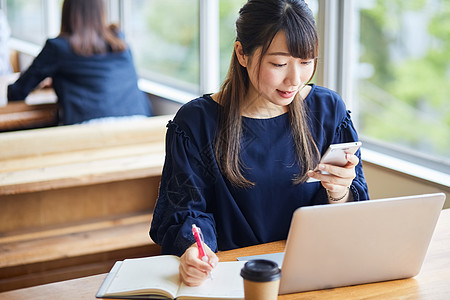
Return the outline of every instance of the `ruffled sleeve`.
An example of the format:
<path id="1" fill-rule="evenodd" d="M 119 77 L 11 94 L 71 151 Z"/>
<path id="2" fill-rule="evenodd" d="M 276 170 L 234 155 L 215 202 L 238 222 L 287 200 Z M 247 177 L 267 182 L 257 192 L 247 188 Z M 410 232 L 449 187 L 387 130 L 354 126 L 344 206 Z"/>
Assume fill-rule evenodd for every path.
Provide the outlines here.
<path id="1" fill-rule="evenodd" d="M 338 125 L 336 129 L 335 135 L 332 143 L 342 143 L 355 141 L 359 140 L 357 132 L 353 124 L 349 110 L 346 110 L 345 116 L 342 120 Z M 350 189 L 352 192 L 354 201 L 368 200 L 369 198 L 368 190 L 366 182 L 363 171 L 361 156 L 361 152 L 359 149 L 356 153 L 356 155 L 359 159 L 359 163 L 355 168 L 356 176 L 351 185 Z"/>
<path id="2" fill-rule="evenodd" d="M 196 224 L 202 230 L 206 243 L 213 251 L 217 251 L 217 245 L 215 223 L 207 201 L 212 195 L 213 186 L 210 176 L 204 171 L 206 167 L 201 153 L 206 151 L 178 124 L 170 120 L 166 136 L 166 155 L 158 197 L 150 230 L 150 236 L 155 242 L 161 245 L 163 254 L 172 254 L 180 256 L 195 242 L 192 232 L 192 224 Z"/>

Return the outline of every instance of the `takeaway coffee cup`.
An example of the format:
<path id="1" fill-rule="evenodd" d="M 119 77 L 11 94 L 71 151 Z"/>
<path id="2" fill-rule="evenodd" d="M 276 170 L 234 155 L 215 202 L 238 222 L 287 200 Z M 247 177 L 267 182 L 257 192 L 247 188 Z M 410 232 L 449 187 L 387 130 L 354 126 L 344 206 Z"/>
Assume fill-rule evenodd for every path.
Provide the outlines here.
<path id="1" fill-rule="evenodd" d="M 279 283 L 281 275 L 281 271 L 275 262 L 268 260 L 257 259 L 259 260 L 251 260 L 246 262 L 240 273 L 244 280 L 244 284 L 245 300 L 270 300 L 277 299 L 279 287 Z"/>

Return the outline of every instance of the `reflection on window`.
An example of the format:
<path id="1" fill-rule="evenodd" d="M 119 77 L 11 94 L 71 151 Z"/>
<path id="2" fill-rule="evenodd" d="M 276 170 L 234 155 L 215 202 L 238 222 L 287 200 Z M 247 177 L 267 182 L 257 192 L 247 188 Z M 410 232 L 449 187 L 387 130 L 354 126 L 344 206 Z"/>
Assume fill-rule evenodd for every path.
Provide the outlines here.
<path id="1" fill-rule="evenodd" d="M 44 15 L 44 9 L 43 0 L 6 0 L 7 16 L 11 31 L 11 35 L 12 37 L 28 41 L 39 45 L 43 44 L 46 38 Z"/>
<path id="2" fill-rule="evenodd" d="M 449 163 L 450 149 L 450 26 L 445 26 L 450 18 L 450 3 L 446 0 L 405 0 L 401 1 L 381 0 L 357 0 L 360 21 L 358 78 L 356 78 L 359 102 L 359 132 L 366 137 L 416 151 L 439 158 Z"/>
<path id="3" fill-rule="evenodd" d="M 133 0 L 124 2 L 129 8 L 130 15 L 126 16 L 125 20 L 127 24 L 126 39 L 130 43 L 133 53 L 135 62 L 140 76 L 158 82 L 173 86 L 187 91 L 198 92 L 199 84 L 199 0 Z"/>

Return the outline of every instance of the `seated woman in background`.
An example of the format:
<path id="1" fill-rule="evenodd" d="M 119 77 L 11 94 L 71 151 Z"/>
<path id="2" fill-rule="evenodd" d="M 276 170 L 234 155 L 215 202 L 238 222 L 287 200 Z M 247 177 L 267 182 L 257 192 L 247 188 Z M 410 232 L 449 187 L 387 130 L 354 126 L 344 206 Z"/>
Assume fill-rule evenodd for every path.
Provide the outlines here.
<path id="1" fill-rule="evenodd" d="M 54 90 L 58 97 L 60 122 L 65 125 L 87 122 L 93 122 L 126 117 L 131 118 L 151 116 L 151 108 L 149 100 L 143 92 L 138 88 L 136 71 L 133 62 L 131 52 L 116 26 L 112 25 L 106 26 L 103 0 L 65 0 L 62 8 L 61 31 L 58 37 L 47 40 L 45 46 L 29 67 L 14 84 L 8 86 L 8 100 L 22 100 L 47 77 L 51 77 Z"/>

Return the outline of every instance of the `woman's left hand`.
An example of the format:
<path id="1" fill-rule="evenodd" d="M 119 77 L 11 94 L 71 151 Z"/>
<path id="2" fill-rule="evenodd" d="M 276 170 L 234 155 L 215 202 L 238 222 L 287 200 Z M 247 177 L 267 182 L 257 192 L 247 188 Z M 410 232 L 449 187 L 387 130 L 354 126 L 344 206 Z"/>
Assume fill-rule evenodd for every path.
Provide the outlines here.
<path id="1" fill-rule="evenodd" d="M 320 171 L 330 173 L 328 174 L 322 174 L 318 172 L 310 171 L 308 172 L 308 176 L 315 178 L 320 180 L 322 185 L 328 192 L 329 196 L 336 199 L 342 198 L 342 196 L 347 196 L 344 194 L 348 193 L 348 189 L 352 183 L 353 179 L 356 177 L 355 166 L 359 163 L 359 159 L 356 155 L 352 154 L 346 154 L 347 164 L 343 167 L 336 166 L 328 164 L 319 164 L 318 168 Z M 346 201 L 348 197 L 344 197 Z"/>

